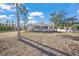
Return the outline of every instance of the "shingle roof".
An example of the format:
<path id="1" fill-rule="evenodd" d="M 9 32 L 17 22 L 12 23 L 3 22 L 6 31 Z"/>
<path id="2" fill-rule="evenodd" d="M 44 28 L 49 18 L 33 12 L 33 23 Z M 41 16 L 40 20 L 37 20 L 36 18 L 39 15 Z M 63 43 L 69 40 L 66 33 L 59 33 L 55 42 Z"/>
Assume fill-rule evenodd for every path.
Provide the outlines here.
<path id="1" fill-rule="evenodd" d="M 38 24 L 34 24 L 34 26 L 48 26 L 48 24 L 42 23 L 36 23 Z"/>

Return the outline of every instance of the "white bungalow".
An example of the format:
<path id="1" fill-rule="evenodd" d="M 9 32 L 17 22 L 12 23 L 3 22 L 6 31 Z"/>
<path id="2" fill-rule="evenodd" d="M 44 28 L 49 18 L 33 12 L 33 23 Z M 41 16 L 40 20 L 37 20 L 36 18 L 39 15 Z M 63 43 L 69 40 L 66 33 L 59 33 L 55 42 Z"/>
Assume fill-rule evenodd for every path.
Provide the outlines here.
<path id="1" fill-rule="evenodd" d="M 28 29 L 29 31 L 33 31 L 38 32 L 38 31 L 43 32 L 53 31 L 53 30 L 50 25 L 43 23 L 40 23 L 36 24 L 28 24 Z"/>
<path id="2" fill-rule="evenodd" d="M 39 31 L 42 32 L 53 31 L 53 28 L 52 30 L 51 25 L 45 23 L 44 18 L 45 17 L 41 17 L 40 21 L 39 22 L 39 23 L 32 24 L 28 24 L 28 26 L 27 26 L 29 31 L 37 31 L 35 32 Z"/>

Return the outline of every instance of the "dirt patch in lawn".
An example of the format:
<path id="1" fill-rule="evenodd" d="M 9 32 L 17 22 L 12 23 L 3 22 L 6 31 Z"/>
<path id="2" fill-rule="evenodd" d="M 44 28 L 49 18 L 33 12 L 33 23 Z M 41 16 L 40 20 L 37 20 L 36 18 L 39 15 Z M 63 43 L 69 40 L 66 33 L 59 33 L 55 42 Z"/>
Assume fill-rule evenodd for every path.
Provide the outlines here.
<path id="1" fill-rule="evenodd" d="M 51 56 L 56 56 L 61 55 L 59 56 L 67 55 L 65 56 L 70 55 L 79 55 L 79 41 L 77 40 L 73 40 L 72 38 L 68 37 L 64 37 L 65 35 L 70 36 L 78 37 L 79 35 L 78 33 L 42 33 L 28 32 L 24 33 L 24 32 L 21 33 L 22 39 L 23 40 L 18 40 L 17 37 L 17 33 L 15 32 L 8 32 L 4 33 L 0 33 L 0 55 L 7 56 L 44 56 L 49 55 L 47 56 L 53 55 Z"/>
<path id="2" fill-rule="evenodd" d="M 71 52 L 75 49 L 70 49 L 74 47 L 79 47 L 79 43 L 78 39 L 79 33 L 68 33 L 70 32 L 66 33 L 56 33 L 58 32 L 52 33 L 42 33 L 38 32 L 40 33 L 34 32 L 25 32 L 27 33 L 22 33 L 22 37 L 27 38 L 28 38 L 34 41 L 42 44 L 52 48 L 57 49 L 57 50 L 62 52 L 67 53 L 70 55 L 79 55 L 79 52 L 73 51 L 75 52 L 73 53 Z M 75 50 L 79 51 L 77 50 L 79 50 L 79 48 Z M 65 37 L 68 36 L 70 37 Z M 76 39 L 77 36 L 77 41 Z M 73 45 L 74 44 L 76 45 Z M 72 45 L 74 46 L 71 46 Z M 70 50 L 71 50 L 71 51 L 70 52 Z"/>

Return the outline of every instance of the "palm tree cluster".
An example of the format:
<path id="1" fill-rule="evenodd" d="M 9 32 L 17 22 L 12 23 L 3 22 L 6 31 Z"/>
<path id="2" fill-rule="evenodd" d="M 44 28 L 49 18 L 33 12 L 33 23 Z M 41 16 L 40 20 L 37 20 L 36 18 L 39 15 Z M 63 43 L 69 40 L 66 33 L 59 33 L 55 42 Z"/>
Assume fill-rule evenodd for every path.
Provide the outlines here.
<path id="1" fill-rule="evenodd" d="M 16 24 L 15 26 L 14 21 L 11 21 L 7 20 L 6 23 L 0 23 L 0 31 L 12 31 L 16 30 L 16 26 L 15 28 Z"/>
<path id="2" fill-rule="evenodd" d="M 55 12 L 51 14 L 50 13 L 51 17 L 50 22 L 54 24 L 53 28 L 54 26 L 54 29 L 59 29 L 57 28 L 64 29 L 72 27 L 74 27 L 73 25 L 75 25 L 79 24 L 79 21 L 76 16 L 69 17 L 65 17 L 67 14 L 60 12 Z M 79 26 L 76 26 L 75 28 L 79 29 Z"/>
<path id="3" fill-rule="evenodd" d="M 28 20 L 27 18 L 27 14 L 28 10 L 26 8 L 24 4 L 13 3 L 12 5 L 16 5 L 16 20 L 17 18 L 15 25 L 14 22 L 15 21 L 7 20 L 6 23 L 0 23 L 0 31 L 4 31 L 11 30 L 9 31 L 16 30 L 20 31 L 22 27 L 20 25 L 20 15 L 23 16 L 24 26 L 25 32 L 26 30 L 26 24 Z"/>
<path id="4" fill-rule="evenodd" d="M 28 17 L 27 19 L 28 14 L 28 10 L 26 8 L 24 4 L 20 4 L 19 10 L 20 8 L 20 14 L 23 15 L 24 27 L 25 33 L 26 31 L 26 24 L 28 21 Z"/>

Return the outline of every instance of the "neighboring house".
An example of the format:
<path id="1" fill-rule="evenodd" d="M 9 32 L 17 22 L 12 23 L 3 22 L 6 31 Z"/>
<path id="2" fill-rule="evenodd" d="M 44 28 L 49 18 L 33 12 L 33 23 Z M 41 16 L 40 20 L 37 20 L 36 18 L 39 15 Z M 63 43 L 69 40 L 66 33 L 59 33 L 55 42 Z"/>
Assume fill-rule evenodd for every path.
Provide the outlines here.
<path id="1" fill-rule="evenodd" d="M 79 32 L 79 29 L 76 27 L 79 27 L 79 24 L 74 24 L 74 26 L 73 24 L 71 28 L 69 28 L 70 33 L 71 32 Z"/>
<path id="2" fill-rule="evenodd" d="M 38 23 L 36 24 L 28 24 L 28 29 L 29 31 L 33 31 L 38 32 L 38 31 L 42 32 L 53 31 L 53 29 L 51 29 L 50 25 L 43 23 Z"/>

